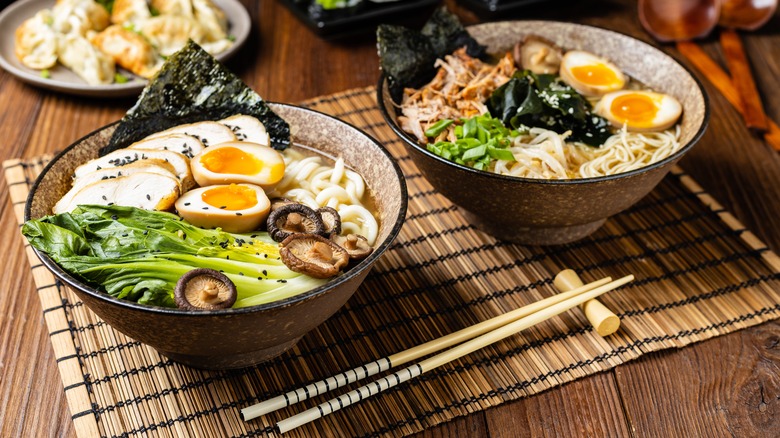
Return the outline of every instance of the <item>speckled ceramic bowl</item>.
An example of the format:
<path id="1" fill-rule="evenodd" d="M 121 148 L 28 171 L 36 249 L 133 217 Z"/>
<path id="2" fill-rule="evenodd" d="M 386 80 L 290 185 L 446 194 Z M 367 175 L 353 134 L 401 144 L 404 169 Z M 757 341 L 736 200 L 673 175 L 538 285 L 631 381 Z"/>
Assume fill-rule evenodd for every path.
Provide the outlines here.
<path id="1" fill-rule="evenodd" d="M 60 279 L 73 288 L 81 300 L 95 313 L 117 330 L 154 348 L 167 357 L 194 367 L 213 369 L 239 368 L 256 364 L 277 356 L 293 346 L 303 335 L 323 322 L 339 309 L 352 295 L 365 278 L 371 267 L 389 246 L 400 230 L 405 216 L 407 201 L 406 185 L 400 169 L 385 149 L 367 134 L 337 119 L 311 110 L 284 104 L 272 104 L 272 108 L 290 124 L 295 142 L 321 151 L 330 156 L 341 156 L 349 166 L 362 175 L 374 194 L 379 215 L 380 228 L 375 251 L 365 260 L 319 288 L 284 300 L 247 308 L 197 312 L 148 306 L 114 298 L 83 283 L 68 274 L 42 252 L 36 252 L 41 261 Z M 79 165 L 97 156 L 98 149 L 106 144 L 115 128 L 110 125 L 88 135 L 67 148 L 46 167 L 31 190 L 26 206 L 25 220 L 51 214 L 53 205 L 68 190 L 73 170 Z"/>
<path id="2" fill-rule="evenodd" d="M 492 53 L 505 53 L 526 34 L 536 34 L 548 38 L 568 50 L 577 49 L 589 51 L 610 59 L 631 77 L 656 90 L 675 96 L 682 104 L 681 136 L 682 148 L 670 157 L 641 169 L 612 176 L 570 180 L 542 180 L 511 177 L 480 171 L 445 160 L 418 145 L 415 138 L 401 130 L 397 123 L 397 111 L 388 92 L 386 77 L 380 76 L 377 99 L 386 121 L 402 140 L 419 170 L 436 189 L 460 207 L 467 219 L 481 229 L 499 238 L 523 244 L 544 245 L 570 242 L 586 236 L 600 227 L 608 217 L 628 208 L 652 190 L 675 164 L 699 139 L 707 126 L 709 114 L 707 97 L 699 82 L 689 71 L 661 50 L 628 36 L 604 29 L 568 23 L 537 21 L 511 21 L 469 26 L 468 31 Z"/>

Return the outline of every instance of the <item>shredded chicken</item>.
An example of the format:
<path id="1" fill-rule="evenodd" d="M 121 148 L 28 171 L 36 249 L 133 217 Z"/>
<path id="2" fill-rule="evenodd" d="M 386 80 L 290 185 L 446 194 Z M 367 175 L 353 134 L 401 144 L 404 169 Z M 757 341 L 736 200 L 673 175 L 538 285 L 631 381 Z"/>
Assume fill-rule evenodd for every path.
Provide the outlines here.
<path id="1" fill-rule="evenodd" d="M 508 81 L 516 69 L 511 53 L 507 53 L 496 65 L 487 64 L 478 59 L 470 57 L 463 48 L 436 61 L 435 66 L 440 68 L 432 81 L 419 89 L 405 88 L 401 108 L 402 114 L 398 119 L 400 125 L 403 130 L 415 136 L 421 143 L 426 144 L 428 140 L 423 132 L 438 120 L 467 118 L 488 112 L 485 103 L 493 91 Z"/>

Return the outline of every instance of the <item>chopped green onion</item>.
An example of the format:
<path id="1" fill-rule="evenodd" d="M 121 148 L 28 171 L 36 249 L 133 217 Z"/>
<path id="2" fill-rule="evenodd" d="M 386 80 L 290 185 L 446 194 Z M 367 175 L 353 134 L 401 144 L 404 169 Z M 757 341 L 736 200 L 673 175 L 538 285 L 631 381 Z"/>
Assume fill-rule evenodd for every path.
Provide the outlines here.
<path id="1" fill-rule="evenodd" d="M 44 79 L 49 79 L 51 76 L 50 72 L 48 69 L 44 69 L 40 71 L 40 77 Z"/>
<path id="2" fill-rule="evenodd" d="M 437 122 L 430 127 L 424 132 L 427 137 L 436 137 L 454 122 L 454 120 L 448 119 L 444 119 Z"/>
<path id="3" fill-rule="evenodd" d="M 482 146 L 475 147 L 468 150 L 463 154 L 462 159 L 465 161 L 474 160 L 482 157 L 486 154 L 487 150 L 487 145 L 480 145 Z"/>

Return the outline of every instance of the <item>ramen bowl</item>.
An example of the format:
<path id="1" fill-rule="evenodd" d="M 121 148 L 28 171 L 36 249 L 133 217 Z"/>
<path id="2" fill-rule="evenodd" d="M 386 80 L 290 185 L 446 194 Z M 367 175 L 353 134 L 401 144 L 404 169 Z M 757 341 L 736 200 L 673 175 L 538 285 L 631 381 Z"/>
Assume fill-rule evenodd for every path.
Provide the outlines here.
<path id="1" fill-rule="evenodd" d="M 115 298 L 79 280 L 66 272 L 44 253 L 36 251 L 43 264 L 63 282 L 71 287 L 77 295 L 94 313 L 120 332 L 155 349 L 163 355 L 181 363 L 199 368 L 216 369 L 240 368 L 257 364 L 279 355 L 293 346 L 302 336 L 322 323 L 346 303 L 366 277 L 371 267 L 389 246 L 399 232 L 405 216 L 407 201 L 406 185 L 400 169 L 383 147 L 359 129 L 332 117 L 311 110 L 284 104 L 271 104 L 271 108 L 290 124 L 294 141 L 332 157 L 343 157 L 346 164 L 362 176 L 373 193 L 379 224 L 379 232 L 373 253 L 358 264 L 319 287 L 283 300 L 245 308 L 193 312 L 179 309 L 149 306 Z M 106 145 L 116 127 L 115 123 L 95 131 L 67 148 L 50 162 L 33 186 L 26 204 L 25 220 L 39 218 L 51 214 L 52 207 L 69 189 L 72 173 L 77 166 L 96 157 L 100 148 Z"/>
<path id="2" fill-rule="evenodd" d="M 708 123 L 709 113 L 707 96 L 698 80 L 684 67 L 662 51 L 644 42 L 612 31 L 578 24 L 540 21 L 512 21 L 482 24 L 468 27 L 469 33 L 488 49 L 488 53 L 505 53 L 526 34 L 535 34 L 547 38 L 567 50 L 584 50 L 609 59 L 634 80 L 638 80 L 649 88 L 674 96 L 682 105 L 680 149 L 667 158 L 639 169 L 610 176 L 563 180 L 532 179 L 501 175 L 457 164 L 428 151 L 411 135 L 402 130 L 397 122 L 398 109 L 389 92 L 387 79 L 384 75 L 379 78 L 377 99 L 385 120 L 401 139 L 416 166 L 433 187 L 456 204 L 466 219 L 480 229 L 498 238 L 522 244 L 537 245 L 562 244 L 580 239 L 594 232 L 611 216 L 628 208 L 650 192 L 671 169 L 676 162 L 700 139 Z"/>

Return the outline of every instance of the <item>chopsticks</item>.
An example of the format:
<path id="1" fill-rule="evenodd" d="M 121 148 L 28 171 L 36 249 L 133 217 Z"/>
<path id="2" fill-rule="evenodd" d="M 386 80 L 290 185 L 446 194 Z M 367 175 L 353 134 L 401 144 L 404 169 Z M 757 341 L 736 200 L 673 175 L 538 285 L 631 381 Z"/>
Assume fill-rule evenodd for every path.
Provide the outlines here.
<path id="1" fill-rule="evenodd" d="M 696 43 L 688 41 L 681 41 L 676 44 L 678 51 L 702 73 L 724 96 L 730 103 L 740 111 L 743 111 L 742 103 L 742 99 L 730 76 Z M 767 130 L 764 134 L 764 140 L 775 150 L 780 151 L 780 128 L 772 119 L 767 118 Z"/>
<path id="2" fill-rule="evenodd" d="M 740 97 L 741 110 L 746 126 L 760 132 L 765 132 L 768 128 L 767 119 L 759 93 L 752 73 L 751 68 L 740 37 L 734 29 L 722 29 L 720 33 L 720 42 L 725 56 L 726 62 L 732 78 L 732 82 Z"/>
<path id="3" fill-rule="evenodd" d="M 595 298 L 632 280 L 634 276 L 630 275 L 614 281 L 609 277 L 539 301 L 459 331 L 325 379 L 241 410 L 241 417 L 246 421 L 271 412 L 386 370 L 412 361 L 421 357 L 463 342 L 459 345 L 329 401 L 280 422 L 276 425 L 282 433 L 322 417 L 422 374 L 507 337 L 547 319 Z"/>

